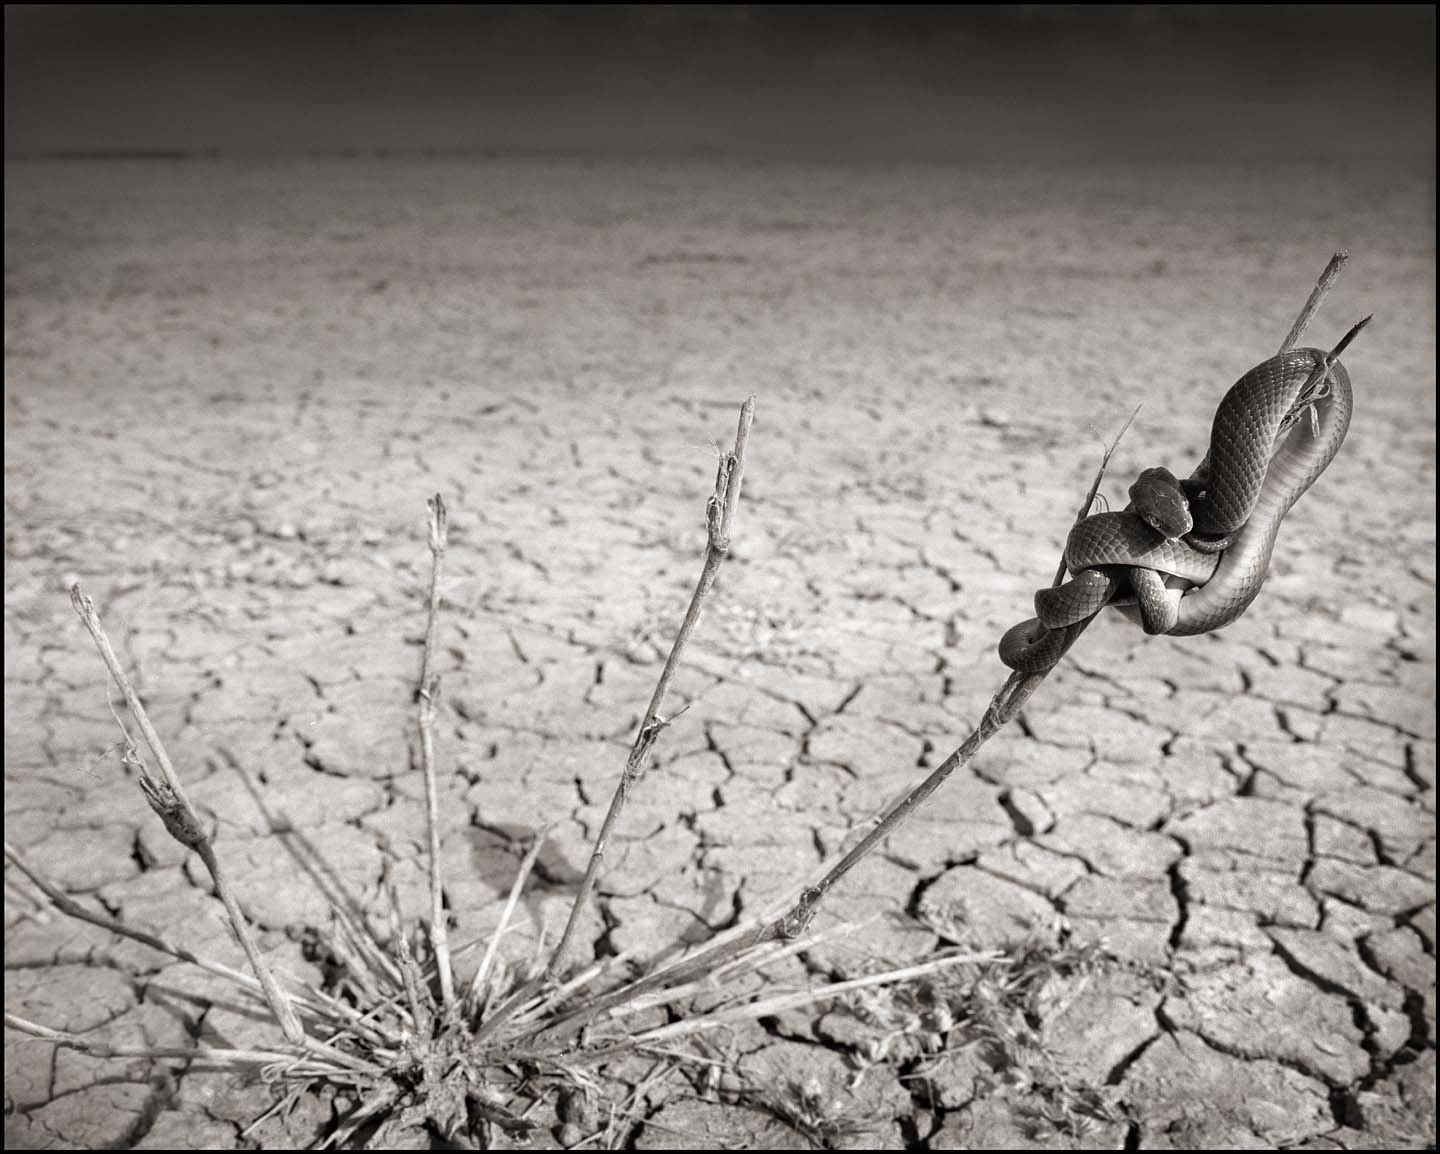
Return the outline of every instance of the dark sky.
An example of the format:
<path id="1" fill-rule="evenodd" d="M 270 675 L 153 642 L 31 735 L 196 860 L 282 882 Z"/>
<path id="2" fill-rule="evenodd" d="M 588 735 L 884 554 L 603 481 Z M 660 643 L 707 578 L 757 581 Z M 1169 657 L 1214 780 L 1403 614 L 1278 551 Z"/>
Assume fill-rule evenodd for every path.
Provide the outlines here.
<path id="1" fill-rule="evenodd" d="M 312 152 L 410 150 L 978 159 L 1434 158 L 1434 6 L 1050 7 L 554 6 L 9 6 L 5 10 L 5 120 L 7 156 L 124 151 Z"/>

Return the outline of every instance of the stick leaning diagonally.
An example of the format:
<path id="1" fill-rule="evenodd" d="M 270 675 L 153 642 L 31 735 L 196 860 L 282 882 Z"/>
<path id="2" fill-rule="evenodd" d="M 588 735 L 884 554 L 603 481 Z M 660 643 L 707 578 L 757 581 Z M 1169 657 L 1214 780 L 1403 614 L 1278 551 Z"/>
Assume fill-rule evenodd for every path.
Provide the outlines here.
<path id="1" fill-rule="evenodd" d="M 126 759 L 138 769 L 138 782 L 149 803 L 175 839 L 198 854 L 209 871 L 231 925 L 262 988 L 265 998 L 290 1044 L 305 1045 L 308 1041 L 290 1002 L 265 963 L 198 814 L 188 798 L 165 749 L 135 689 L 116 656 L 92 602 L 77 582 L 71 589 L 71 603 L 90 634 L 105 665 L 122 694 L 163 775 L 163 781 L 155 782 L 133 750 L 127 750 Z"/>
<path id="2" fill-rule="evenodd" d="M 766 943 L 791 940 L 804 934 L 829 891 L 959 769 L 969 762 L 989 738 L 1016 716 L 1049 673 L 1012 672 L 987 707 L 978 726 L 958 748 L 879 819 L 875 826 L 816 882 L 804 889 L 792 907 L 775 917 L 662 970 L 585 1005 L 582 1010 L 553 1027 L 555 1035 L 569 1035 L 614 1006 L 672 984 L 695 980 L 735 957 Z M 1133 412 L 1113 441 L 1106 448 L 1100 465 L 1076 521 L 1088 515 L 1113 452 L 1134 418 Z M 1055 583 L 1065 576 L 1063 558 Z"/>
<path id="3" fill-rule="evenodd" d="M 596 841 L 562 934 L 544 969 L 507 999 L 479 1025 L 474 1038 L 477 1043 L 489 1037 L 546 983 L 556 978 L 567 959 L 583 912 L 588 907 L 602 868 L 609 841 L 632 792 L 643 775 L 648 754 L 670 719 L 662 716 L 661 711 L 685 649 L 718 572 L 729 551 L 741 489 L 746 450 L 755 412 L 755 396 L 751 396 L 741 405 L 734 448 L 720 457 L 713 494 L 706 505 L 707 546 L 701 572 L 683 619 L 643 717 Z"/>
<path id="4" fill-rule="evenodd" d="M 666 969 L 640 979 L 590 1003 L 548 1031 L 555 1039 L 570 1035 L 615 1006 L 655 990 L 699 978 L 730 959 L 767 942 L 793 939 L 805 931 L 828 892 L 944 783 L 952 773 L 968 763 L 989 738 L 1015 717 L 1049 674 L 1049 669 L 1037 673 L 1013 671 L 991 700 L 974 731 L 944 761 L 883 816 L 873 829 L 813 884 L 802 891 L 798 900 L 788 910 L 742 934 L 710 946 Z M 1297 341 L 1330 289 L 1347 259 L 1344 253 L 1336 253 L 1318 281 L 1286 339 L 1286 349 Z M 1077 523 L 1088 515 L 1115 447 L 1135 417 L 1134 412 L 1106 449 L 1094 480 L 1076 518 Z M 1063 582 L 1067 570 L 1063 555 L 1052 584 Z M 1093 617 L 1075 626 L 1072 641 L 1093 621 Z M 1341 347 L 1364 325 L 1364 321 L 1342 340 Z"/>
<path id="5" fill-rule="evenodd" d="M 752 395 L 742 404 L 733 451 L 720 457 L 714 493 L 707 504 L 707 546 L 702 569 L 685 614 L 648 705 L 594 847 L 564 930 L 546 967 L 545 976 L 553 976 L 565 962 L 583 910 L 594 890 L 610 837 L 632 791 L 644 771 L 645 761 L 660 733 L 669 722 L 660 713 L 687 643 L 720 567 L 729 552 L 733 525 L 740 494 L 746 448 L 754 415 L 755 399 Z"/>

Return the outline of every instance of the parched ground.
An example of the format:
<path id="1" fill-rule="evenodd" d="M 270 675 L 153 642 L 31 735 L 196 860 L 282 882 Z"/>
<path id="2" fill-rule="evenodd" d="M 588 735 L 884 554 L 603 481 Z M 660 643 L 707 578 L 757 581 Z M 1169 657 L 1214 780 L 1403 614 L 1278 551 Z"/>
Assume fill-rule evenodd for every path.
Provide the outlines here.
<path id="1" fill-rule="evenodd" d="M 287 819 L 364 902 L 376 905 L 385 863 L 411 915 L 424 912 L 422 803 L 409 747 L 426 575 L 425 497 L 439 490 L 452 506 L 441 745 L 449 905 L 462 943 L 492 927 L 530 833 L 555 823 L 513 956 L 559 923 L 700 562 L 703 503 L 744 395 L 759 397 L 736 542 L 677 689 L 686 702 L 631 808 L 582 951 L 656 950 L 731 923 L 800 879 L 964 736 L 1004 674 L 992 647 L 1048 577 L 1103 440 L 1145 402 L 1112 467 L 1111 498 L 1146 464 L 1192 467 L 1223 390 L 1276 347 L 1333 248 L 1354 256 L 1311 336 L 1326 346 L 1364 313 L 1378 317 L 1348 356 L 1358 411 L 1343 453 L 1287 520 L 1267 588 L 1246 619 L 1216 636 L 1150 640 L 1118 618 L 1096 625 L 1013 725 L 839 890 L 824 917 L 860 927 L 804 959 L 815 977 L 926 956 L 943 941 L 1088 959 L 1055 971 L 1033 1023 L 1047 1068 L 1115 1106 L 1082 1137 L 1094 1146 L 1423 1146 L 1434 1139 L 1435 396 L 1433 174 L 1379 166 L 825 167 L 478 159 L 413 162 L 14 163 L 6 172 L 5 837 L 73 894 L 226 957 L 238 955 L 195 869 L 166 840 L 120 766 L 103 672 L 65 594 L 79 578 L 119 640 L 274 957 L 303 972 L 301 927 L 324 920 L 323 897 L 266 829 L 265 808 Z M 851 1091 L 845 1032 L 792 1014 L 733 1036 L 733 1059 L 752 1086 L 812 1075 L 837 1144 L 1043 1145 L 1033 1085 L 966 1046 L 923 1068 L 874 1065 Z M 235 1146 L 305 1140 L 322 1118 L 304 1111 L 243 1135 L 270 1092 L 213 1075 L 84 1058 L 6 1031 L 7 1146 Z M 49 1025 L 154 1044 L 271 1037 L 189 971 L 38 908 L 7 870 L 6 1008 Z M 770 1112 L 718 1106 L 684 1082 L 651 1096 L 639 1146 L 805 1143 Z"/>

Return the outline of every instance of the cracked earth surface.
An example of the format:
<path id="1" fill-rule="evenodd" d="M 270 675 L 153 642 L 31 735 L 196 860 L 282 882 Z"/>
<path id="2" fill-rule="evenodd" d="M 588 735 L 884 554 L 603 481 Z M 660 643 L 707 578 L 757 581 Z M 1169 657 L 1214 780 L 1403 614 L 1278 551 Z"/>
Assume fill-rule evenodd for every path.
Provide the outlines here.
<path id="1" fill-rule="evenodd" d="M 452 942 L 478 938 L 495 923 L 529 833 L 555 823 L 510 952 L 526 957 L 543 922 L 558 927 L 700 562 L 703 502 L 744 394 L 759 396 L 734 547 L 676 688 L 688 709 L 664 735 L 622 827 L 585 939 L 601 953 L 698 939 L 790 886 L 956 745 L 1005 675 L 992 647 L 1049 575 L 1104 438 L 1143 400 L 1105 489 L 1114 499 L 1145 465 L 1193 466 L 1223 390 L 1276 347 L 1333 247 L 1355 257 L 1310 336 L 1325 345 L 1367 311 L 1378 319 L 1348 355 L 1358 412 L 1341 455 L 1286 521 L 1267 588 L 1245 619 L 1215 636 L 1149 639 L 1117 617 L 1091 628 L 1027 711 L 838 891 L 822 919 L 863 925 L 804 959 L 815 976 L 922 958 L 947 939 L 989 948 L 1103 945 L 1107 964 L 1059 986 L 1039 1030 L 1054 1058 L 1118 1101 L 1124 1118 L 1086 1133 L 1088 1146 L 1421 1146 L 1434 1140 L 1434 249 L 1429 171 L 1258 166 L 805 168 L 500 160 L 458 163 L 18 163 L 6 167 L 6 836 L 72 894 L 239 964 L 216 904 L 121 773 L 103 673 L 64 593 L 82 579 L 137 680 L 276 964 L 306 974 L 302 927 L 324 920 L 325 902 L 275 843 L 236 763 L 363 902 L 376 903 L 385 859 L 411 917 L 425 913 L 422 785 L 408 767 L 425 582 L 424 498 L 440 490 L 451 506 L 441 790 Z M 327 1116 L 315 1102 L 242 1137 L 269 1092 L 226 1076 L 91 1058 L 6 1032 L 7 1146 L 231 1147 L 302 1140 Z M 7 884 L 6 1007 L 55 1027 L 151 1045 L 273 1037 L 187 968 L 35 907 Z M 961 1050 L 919 1081 L 877 1065 L 854 1093 L 863 1127 L 837 1144 L 1022 1147 L 1042 1144 L 974 1051 Z M 638 1146 L 806 1143 L 774 1115 L 672 1091 L 654 1097 Z M 835 1030 L 816 1012 L 735 1034 L 740 1076 L 762 1084 L 798 1069 L 841 1087 L 849 1076 Z"/>

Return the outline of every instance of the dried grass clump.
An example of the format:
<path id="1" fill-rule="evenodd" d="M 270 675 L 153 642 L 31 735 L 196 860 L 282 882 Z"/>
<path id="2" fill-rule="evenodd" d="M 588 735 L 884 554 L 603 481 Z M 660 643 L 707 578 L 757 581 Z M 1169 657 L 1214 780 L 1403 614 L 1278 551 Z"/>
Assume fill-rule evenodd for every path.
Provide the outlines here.
<path id="1" fill-rule="evenodd" d="M 272 1110 L 285 1109 L 307 1090 L 327 1092 L 340 1117 L 318 1143 L 321 1148 L 395 1145 L 396 1136 L 419 1129 L 451 1144 L 524 1143 L 536 1130 L 552 1127 L 566 1145 L 611 1145 L 624 1138 L 648 1086 L 681 1065 L 715 1068 L 698 1038 L 706 1032 L 918 978 L 997 955 L 951 952 L 914 966 L 842 982 L 752 994 L 754 983 L 736 981 L 814 947 L 839 931 L 806 932 L 820 898 L 844 870 L 786 896 L 776 908 L 716 936 L 692 958 L 631 978 L 630 957 L 605 958 L 572 975 L 567 965 L 580 916 L 593 898 L 611 836 L 670 718 L 661 712 L 688 640 L 730 545 L 754 407 L 753 397 L 742 407 L 734 450 L 722 455 L 706 515 L 708 543 L 700 577 L 637 733 L 561 937 L 546 959 L 538 951 L 530 966 L 507 965 L 498 950 L 542 849 L 546 832 L 539 832 L 526 853 L 495 929 L 485 941 L 452 948 L 443 907 L 435 733 L 442 684 L 432 670 L 442 606 L 441 589 L 449 514 L 441 496 L 431 498 L 428 541 L 432 562 L 424 656 L 416 691 L 417 727 L 426 803 L 431 917 L 420 925 L 401 925 L 398 898 L 390 885 L 390 933 L 382 936 L 321 862 L 309 873 L 324 885 L 332 923 L 305 933 L 326 977 L 318 984 L 301 984 L 273 973 L 255 942 L 234 882 L 223 867 L 205 817 L 190 800 L 140 697 L 117 657 L 93 603 L 76 585 L 71 600 L 120 694 L 150 760 L 117 710 L 123 762 L 171 836 L 202 859 L 250 968 L 242 971 L 75 901 L 12 845 L 5 845 L 6 858 L 55 910 L 210 972 L 237 1000 L 274 1018 L 281 1036 L 267 1048 L 118 1046 L 6 1013 L 6 1025 L 34 1037 L 98 1057 L 186 1062 L 191 1068 L 256 1071 L 283 1090 Z M 775 1110 L 816 1142 L 834 1141 L 855 1125 L 826 1119 L 801 1089 L 776 1101 Z M 643 1083 L 610 1101 L 594 1071 L 608 1060 L 637 1055 L 655 1059 Z M 681 1007 L 703 991 L 707 1009 L 659 1025 L 647 1024 L 646 1010 Z M 454 958 L 484 946 L 473 978 L 457 989 Z M 297 832 L 272 820 L 272 834 L 283 839 Z"/>

